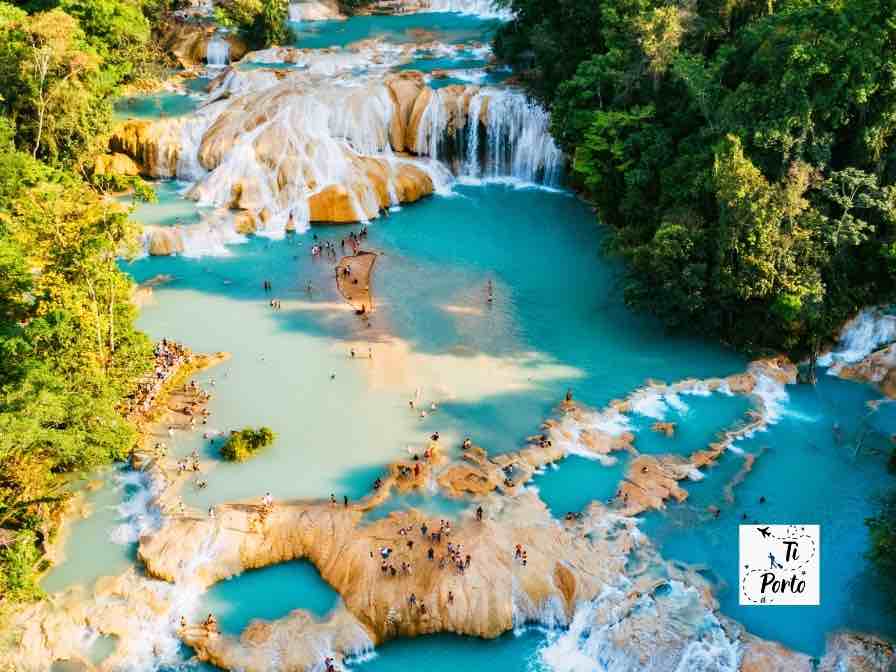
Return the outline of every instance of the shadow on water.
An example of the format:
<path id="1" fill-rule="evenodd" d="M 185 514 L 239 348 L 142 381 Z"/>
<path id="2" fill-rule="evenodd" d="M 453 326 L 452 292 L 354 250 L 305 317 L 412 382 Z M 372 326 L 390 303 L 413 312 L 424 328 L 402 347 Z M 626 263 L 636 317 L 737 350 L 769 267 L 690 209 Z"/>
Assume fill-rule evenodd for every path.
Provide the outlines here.
<path id="1" fill-rule="evenodd" d="M 622 302 L 619 287 L 619 266 L 599 253 L 601 235 L 585 205 L 567 194 L 494 186 L 457 188 L 460 197 L 433 197 L 372 223 L 365 246 L 382 254 L 374 274 L 374 295 L 378 305 L 369 330 L 350 312 L 283 310 L 269 313 L 281 328 L 333 340 L 365 339 L 375 341 L 391 334 L 407 341 L 416 352 L 503 356 L 535 351 L 550 360 L 574 365 L 588 376 L 577 384 L 577 397 L 590 404 L 601 404 L 632 389 L 649 377 L 673 380 L 688 376 L 722 375 L 743 369 L 745 359 L 706 341 L 666 333 L 654 319 L 632 313 Z M 230 248 L 231 256 L 199 258 L 149 258 L 123 265 L 139 282 L 158 274 L 174 274 L 175 281 L 156 290 L 162 293 L 184 288 L 240 301 L 268 301 L 261 281 L 272 278 L 277 299 L 305 301 L 304 285 L 309 279 L 316 288 L 311 302 L 340 302 L 328 260 L 310 258 L 312 234 L 335 243 L 359 226 L 314 226 L 311 232 L 276 241 L 257 237 Z M 496 299 L 490 306 L 484 299 L 487 280 L 494 282 Z M 559 395 L 569 380 L 552 386 Z"/>

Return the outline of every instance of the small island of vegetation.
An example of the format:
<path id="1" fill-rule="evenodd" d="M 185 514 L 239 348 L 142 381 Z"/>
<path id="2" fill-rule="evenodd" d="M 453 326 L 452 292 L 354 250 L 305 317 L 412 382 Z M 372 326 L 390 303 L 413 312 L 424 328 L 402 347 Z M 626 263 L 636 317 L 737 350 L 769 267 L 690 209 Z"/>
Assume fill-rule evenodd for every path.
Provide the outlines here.
<path id="1" fill-rule="evenodd" d="M 230 461 L 242 462 L 253 456 L 256 452 L 273 443 L 276 435 L 269 427 L 261 427 L 257 429 L 247 428 L 237 431 L 232 431 L 227 441 L 221 448 L 221 455 L 225 460 Z"/>

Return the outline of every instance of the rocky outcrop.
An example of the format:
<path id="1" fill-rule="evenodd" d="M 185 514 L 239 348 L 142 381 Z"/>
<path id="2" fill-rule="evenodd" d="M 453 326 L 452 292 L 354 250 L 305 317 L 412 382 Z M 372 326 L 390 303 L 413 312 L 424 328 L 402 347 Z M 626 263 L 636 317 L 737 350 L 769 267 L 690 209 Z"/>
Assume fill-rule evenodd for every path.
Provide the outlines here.
<path id="1" fill-rule="evenodd" d="M 173 254 L 182 253 L 184 249 L 183 239 L 180 233 L 176 228 L 168 227 L 151 226 L 144 228 L 145 247 L 149 254 L 153 256 L 169 256 Z"/>
<path id="2" fill-rule="evenodd" d="M 856 363 L 841 366 L 838 370 L 838 376 L 847 379 L 870 383 L 876 386 L 886 396 L 891 399 L 896 399 L 896 344 L 891 344 L 868 355 Z"/>
<path id="3" fill-rule="evenodd" d="M 264 515 L 260 506 L 248 503 L 219 506 L 215 520 L 180 519 L 171 522 L 158 532 L 140 540 L 139 555 L 152 575 L 171 581 L 180 578 L 185 561 L 210 544 L 219 551 L 196 569 L 195 577 L 206 586 L 248 569 L 307 557 L 342 596 L 346 607 L 365 628 L 374 644 L 394 637 L 446 632 L 493 638 L 526 620 L 538 620 L 545 612 L 562 622 L 569 622 L 578 601 L 592 599 L 621 573 L 634 544 L 632 533 L 635 520 L 619 518 L 597 506 L 581 530 L 557 525 L 535 493 L 525 491 L 513 499 L 497 498 L 484 503 L 487 514 L 480 523 L 472 515 L 461 518 L 437 543 L 419 533 L 424 522 L 433 531 L 440 529 L 438 520 L 414 510 L 393 513 L 389 518 L 363 525 L 358 508 L 309 503 L 278 503 Z M 468 553 L 472 560 L 461 572 L 449 554 L 448 543 L 463 545 L 458 558 L 464 564 Z M 382 548 L 392 549 L 385 564 L 400 568 L 407 562 L 411 572 L 382 572 Z M 525 565 L 514 555 L 517 543 L 528 552 Z M 434 549 L 434 559 L 427 559 L 429 547 Z"/>
<path id="4" fill-rule="evenodd" d="M 94 175 L 113 176 L 136 176 L 140 174 L 140 166 L 126 154 L 122 153 L 114 153 L 97 156 L 94 161 L 93 170 Z"/>
<path id="5" fill-rule="evenodd" d="M 173 55 L 183 67 L 188 68 L 205 63 L 209 43 L 216 35 L 216 26 L 207 23 L 185 22 L 169 22 L 161 32 L 159 36 L 159 43 L 162 49 Z M 230 58 L 234 61 L 241 59 L 248 51 L 247 45 L 236 34 L 227 34 L 219 37 L 229 43 L 230 51 Z"/>
<path id="6" fill-rule="evenodd" d="M 110 142 L 110 148 L 114 154 L 129 157 L 142 175 L 150 177 L 167 177 L 176 175 L 180 149 L 180 132 L 178 120 L 155 121 L 143 119 L 129 119 L 114 130 Z"/>
<path id="7" fill-rule="evenodd" d="M 347 18 L 340 12 L 339 3 L 335 0 L 301 0 L 301 1 L 289 3 L 289 20 L 294 22 L 332 20 L 341 20 Z"/>
<path id="8" fill-rule="evenodd" d="M 368 652 L 374 647 L 364 627 L 345 609 L 339 609 L 326 620 L 319 621 L 306 611 L 296 609 L 284 618 L 271 622 L 260 620 L 252 621 L 238 639 L 220 636 L 196 625 L 185 628 L 180 633 L 184 642 L 195 649 L 199 658 L 225 670 L 259 671 L 271 669 L 271 661 L 276 660 L 280 670 L 313 670 L 319 668 L 323 652 L 357 655 Z"/>
<path id="9" fill-rule="evenodd" d="M 236 213 L 234 219 L 234 229 L 241 235 L 250 235 L 255 233 L 257 229 L 257 220 L 255 215 L 250 211 L 243 211 Z"/>
<path id="10" fill-rule="evenodd" d="M 423 90 L 427 89 L 422 73 L 415 71 L 406 71 L 386 78 L 386 83 L 395 107 L 389 131 L 392 148 L 397 152 L 401 152 L 408 148 L 412 148 L 415 144 L 416 131 L 409 133 L 409 126 L 413 112 L 416 107 L 416 102 Z M 418 111 L 417 116 L 419 125 L 419 116 L 423 113 Z"/>
<path id="11" fill-rule="evenodd" d="M 818 672 L 891 672 L 896 669 L 896 648 L 892 643 L 875 636 L 861 633 L 847 632 L 838 632 L 828 636 L 826 643 L 826 652 L 818 667 Z"/>

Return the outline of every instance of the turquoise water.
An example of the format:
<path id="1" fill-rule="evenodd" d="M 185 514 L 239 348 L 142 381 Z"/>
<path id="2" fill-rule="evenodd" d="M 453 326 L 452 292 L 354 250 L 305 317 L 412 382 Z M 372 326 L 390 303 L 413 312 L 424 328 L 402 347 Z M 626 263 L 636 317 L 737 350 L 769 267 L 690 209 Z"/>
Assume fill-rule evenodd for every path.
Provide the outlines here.
<path id="1" fill-rule="evenodd" d="M 358 671 L 369 672 L 405 672 L 420 668 L 421 661 L 425 661 L 425 669 L 429 672 L 456 672 L 460 670 L 496 670 L 519 671 L 528 670 L 532 672 L 543 669 L 537 662 L 535 655 L 544 638 L 543 634 L 537 630 L 529 630 L 517 636 L 510 632 L 495 640 L 486 640 L 448 635 L 439 635 L 419 638 L 414 640 L 399 640 L 387 643 L 377 649 L 377 656 L 372 660 L 357 666 Z"/>
<path id="2" fill-rule="evenodd" d="M 249 571 L 213 586 L 203 597 L 200 611 L 214 613 L 219 622 L 220 630 L 226 634 L 239 635 L 253 619 L 275 620 L 284 617 L 294 610 L 299 608 L 309 611 L 318 618 L 324 618 L 339 602 L 339 595 L 323 581 L 312 564 L 306 561 L 294 561 L 261 569 Z"/>
<path id="3" fill-rule="evenodd" d="M 325 21 L 294 23 L 289 24 L 294 36 L 294 45 L 303 48 L 323 48 L 335 46 L 344 46 L 363 39 L 382 38 L 394 43 L 407 43 L 435 41 L 453 44 L 465 42 L 487 42 L 501 21 L 491 19 L 484 19 L 470 15 L 438 13 L 420 13 L 394 16 L 356 16 L 344 21 Z"/>
<path id="4" fill-rule="evenodd" d="M 115 104 L 114 111 L 116 118 L 123 119 L 130 118 L 153 119 L 161 117 L 169 117 L 180 116 L 191 113 L 198 107 L 200 100 L 197 96 L 184 93 L 170 92 L 161 92 L 157 93 L 133 95 L 121 99 Z"/>
<path id="5" fill-rule="evenodd" d="M 896 624 L 885 606 L 886 597 L 862 557 L 869 544 L 863 519 L 873 513 L 875 496 L 896 484 L 884 469 L 890 434 L 896 431 L 892 416 L 868 415 L 865 402 L 878 396 L 868 388 L 823 375 L 815 388 L 803 386 L 789 388 L 790 402 L 779 424 L 736 445 L 758 456 L 751 472 L 734 490 L 735 502 L 727 502 L 721 490 L 743 463 L 736 455 L 729 455 L 704 482 L 684 485 L 692 495 L 683 505 L 670 506 L 667 514 L 649 513 L 644 528 L 667 557 L 709 566 L 724 583 L 718 594 L 724 612 L 738 620 L 759 636 L 780 640 L 793 647 L 817 655 L 822 654 L 825 633 L 843 626 L 894 636 Z M 738 570 L 736 553 L 738 525 L 749 522 L 821 524 L 821 607 L 739 607 L 737 593 Z M 718 520 L 704 513 L 710 503 L 722 508 Z M 836 421 L 841 427 L 841 441 L 837 441 L 832 427 Z"/>
<path id="6" fill-rule="evenodd" d="M 174 455 L 201 451 L 208 488 L 185 487 L 185 503 L 203 512 L 212 504 L 272 492 L 275 497 L 361 497 L 390 462 L 421 448 L 434 430 L 454 457 L 465 435 L 494 454 L 519 449 L 554 410 L 568 387 L 582 403 L 598 408 L 652 380 L 721 376 L 745 370 L 747 359 L 714 343 L 665 331 L 654 319 L 631 312 L 622 301 L 624 278 L 618 264 L 601 253 L 603 233 L 588 206 L 569 193 L 504 184 L 456 185 L 454 196 L 430 198 L 372 222 L 364 247 L 379 253 L 373 285 L 376 310 L 367 324 L 346 308 L 332 280 L 332 263 L 309 255 L 314 236 L 336 242 L 359 226 L 315 226 L 309 233 L 276 240 L 253 238 L 219 258 L 144 258 L 122 266 L 139 282 L 161 275 L 171 276 L 141 311 L 140 326 L 154 338 L 176 338 L 198 351 L 229 351 L 233 359 L 196 377 L 212 394 L 210 423 L 194 434 L 178 433 L 168 442 Z M 870 415 L 865 403 L 878 396 L 869 388 L 824 376 L 816 388 L 792 386 L 779 423 L 740 442 L 698 481 L 681 483 L 690 495 L 685 502 L 644 516 L 643 526 L 668 558 L 703 565 L 717 580 L 721 609 L 757 634 L 818 655 L 826 632 L 846 626 L 896 635 L 862 554 L 868 545 L 863 519 L 873 511 L 875 495 L 895 483 L 882 466 L 889 433 L 896 432 L 896 406 L 888 404 Z M 822 524 L 822 607 L 764 609 L 737 605 L 737 528 L 745 514 L 748 521 Z M 277 618 L 300 606 L 323 617 L 339 599 L 309 564 L 299 562 L 253 571 L 211 588 L 200 608 L 216 612 L 225 632 L 236 633 L 253 618 Z M 449 635 L 388 643 L 358 668 L 379 671 L 416 669 L 535 670 L 544 633 L 533 630 L 488 642 Z M 497 23 L 465 16 L 428 14 L 301 24 L 299 47 L 340 46 L 375 35 L 399 42 L 486 40 Z M 119 524 L 121 493 L 108 486 L 95 494 L 97 514 L 75 525 L 68 559 L 44 580 L 52 591 L 119 571 L 133 560 L 133 543 L 110 544 L 110 530 Z M 655 418 L 632 414 L 638 452 L 687 454 L 717 440 L 720 432 L 742 423 L 750 400 L 716 394 L 708 397 L 681 396 L 687 407 L 665 414 L 679 426 L 671 439 L 650 430 Z M 571 456 L 532 482 L 556 518 L 613 495 L 630 457 L 621 453 L 615 466 Z M 244 465 L 219 462 L 219 444 L 201 434 L 267 424 L 278 434 L 273 445 Z M 134 217 L 145 224 L 169 225 L 196 223 L 204 213 L 179 195 L 185 185 L 158 182 L 159 203 L 139 206 Z M 366 516 L 371 520 L 408 506 L 452 516 L 471 503 L 416 494 L 394 498 Z M 407 405 L 410 398 L 437 409 L 422 418 Z M 753 469 L 736 485 L 748 454 L 757 456 Z M 486 302 L 487 283 L 493 283 L 495 302 Z M 282 300 L 282 311 L 270 308 L 270 298 Z M 265 279 L 273 283 L 271 295 L 262 290 Z M 838 440 L 831 429 L 836 421 L 842 429 Z"/>
<path id="7" fill-rule="evenodd" d="M 208 208 L 198 208 L 194 201 L 181 197 L 181 192 L 186 188 L 186 184 L 173 181 L 155 182 L 154 187 L 158 199 L 157 203 L 137 203 L 135 210 L 131 216 L 132 220 L 144 225 L 172 226 L 194 224 L 200 221 L 203 214 L 209 212 Z M 124 200 L 130 204 L 132 199 L 127 196 Z"/>
<path id="8" fill-rule="evenodd" d="M 126 494 L 118 479 L 124 471 L 123 465 L 104 472 L 98 476 L 103 481 L 103 487 L 87 494 L 87 503 L 91 514 L 86 518 L 76 520 L 71 523 L 65 549 L 65 560 L 52 567 L 42 580 L 41 585 L 48 592 L 60 591 L 76 584 L 92 585 L 99 577 L 122 573 L 133 563 L 135 555 L 132 548 L 111 542 L 112 532 L 120 522 L 121 514 L 118 507 Z"/>
<path id="9" fill-rule="evenodd" d="M 186 489 L 184 499 L 200 511 L 217 502 L 258 496 L 268 489 L 280 497 L 361 496 L 389 462 L 424 444 L 426 435 L 438 429 L 453 451 L 467 434 L 493 453 L 518 449 L 571 386 L 578 400 L 596 407 L 627 394 L 649 378 L 667 380 L 728 374 L 745 368 L 743 357 L 712 344 L 666 333 L 651 319 L 631 313 L 621 302 L 619 269 L 600 254 L 600 234 L 587 207 L 569 194 L 501 185 L 458 186 L 456 197 L 435 197 L 370 224 L 367 248 L 380 252 L 374 284 L 377 307 L 369 328 L 350 312 L 340 311 L 329 263 L 309 256 L 310 235 L 337 241 L 353 227 L 327 226 L 279 241 L 256 238 L 230 249 L 229 257 L 146 258 L 124 266 L 139 281 L 164 273 L 175 279 L 155 289 L 155 301 L 142 311 L 141 324 L 154 338 L 174 337 L 201 351 L 230 350 L 234 359 L 197 377 L 212 392 L 210 429 L 228 430 L 246 425 L 269 425 L 279 434 L 273 446 L 245 465 L 215 464 L 205 490 Z M 735 488 L 736 505 L 726 504 L 722 490 L 744 463 L 742 456 L 727 454 L 702 482 L 683 484 L 693 495 L 684 505 L 646 516 L 645 526 L 668 557 L 708 565 L 730 586 L 736 579 L 736 527 L 742 512 L 765 522 L 821 521 L 824 532 L 846 539 L 848 553 L 829 544 L 823 560 L 823 606 L 793 620 L 790 609 L 767 611 L 738 607 L 732 589 L 720 586 L 722 609 L 758 634 L 818 654 L 825 632 L 844 625 L 886 631 L 887 619 L 879 601 L 865 595 L 865 530 L 861 521 L 872 509 L 874 490 L 887 484 L 882 453 L 851 457 L 845 446 L 835 453 L 829 428 L 836 418 L 850 436 L 872 390 L 825 376 L 816 389 L 791 387 L 787 414 L 771 430 L 736 444 L 743 450 L 762 453 L 746 480 Z M 718 432 L 741 422 L 748 401 L 716 394 L 709 397 L 682 396 L 689 410 L 667 414 L 679 427 L 673 439 L 649 431 L 654 419 L 632 415 L 641 452 L 691 452 L 716 439 Z M 573 457 L 533 481 L 556 516 L 583 509 L 589 501 L 613 496 L 626 456 L 615 468 Z M 241 605 L 236 619 L 259 617 L 256 594 L 299 586 L 313 592 L 317 580 L 285 580 L 279 568 L 251 579 L 253 590 L 241 589 L 245 576 L 224 587 L 224 602 Z M 159 184 L 160 203 L 141 207 L 143 218 L 164 222 L 188 209 L 171 183 Z M 205 459 L 216 460 L 218 448 L 198 434 L 174 436 L 173 452 L 184 455 L 197 446 Z M 423 400 L 437 399 L 439 409 L 421 420 L 406 403 L 422 387 Z M 892 411 L 866 422 L 880 432 L 896 426 Z M 261 286 L 269 278 L 284 310 L 273 311 Z M 424 498 L 392 501 L 373 518 L 405 504 L 426 508 Z M 121 548 L 106 544 L 110 570 L 120 567 Z M 864 442 L 865 450 L 882 446 L 884 435 L 872 432 Z M 406 379 L 391 381 L 379 368 L 406 369 Z M 401 339 L 403 355 L 389 355 L 389 338 Z M 488 279 L 495 285 L 495 303 L 484 302 Z M 711 503 L 723 509 L 718 520 L 705 513 Z M 763 492 L 770 500 L 762 509 L 753 504 Z M 316 289 L 310 298 L 303 289 L 309 279 Z M 379 653 L 377 666 L 390 656 L 388 647 Z M 356 344 L 360 357 L 349 357 L 349 344 Z M 289 596 L 276 608 L 288 610 Z"/>
<path id="10" fill-rule="evenodd" d="M 486 61 L 476 58 L 471 55 L 458 54 L 457 57 L 445 57 L 427 56 L 416 59 L 399 67 L 400 70 L 407 70 L 412 69 L 428 73 L 437 70 L 469 69 L 480 68 L 486 66 Z"/>
<path id="11" fill-rule="evenodd" d="M 624 476 L 629 460 L 628 453 L 619 453 L 615 464 L 607 467 L 595 460 L 591 460 L 576 456 L 570 456 L 555 466 L 545 468 L 544 473 L 534 478 L 533 485 L 538 489 L 539 495 L 556 518 L 563 518 L 567 512 L 576 513 L 584 511 L 593 500 L 606 502 L 614 497 L 619 484 Z"/>
<path id="12" fill-rule="evenodd" d="M 676 424 L 672 437 L 651 430 L 656 418 L 636 414 L 632 415 L 631 425 L 637 433 L 635 446 L 639 452 L 647 454 L 665 454 L 672 453 L 687 456 L 699 450 L 705 449 L 712 443 L 719 440 L 724 431 L 746 424 L 747 420 L 745 414 L 752 406 L 750 399 L 742 396 L 729 396 L 717 393 L 706 397 L 690 395 L 681 395 L 680 399 L 688 407 L 684 410 L 669 409 L 663 419 Z"/>

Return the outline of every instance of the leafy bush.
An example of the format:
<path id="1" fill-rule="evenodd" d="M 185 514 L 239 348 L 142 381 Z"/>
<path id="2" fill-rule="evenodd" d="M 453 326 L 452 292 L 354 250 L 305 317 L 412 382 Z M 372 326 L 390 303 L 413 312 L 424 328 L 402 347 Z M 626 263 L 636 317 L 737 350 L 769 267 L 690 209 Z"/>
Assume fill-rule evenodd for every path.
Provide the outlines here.
<path id="1" fill-rule="evenodd" d="M 257 429 L 248 428 L 238 431 L 232 431 L 227 441 L 221 448 L 221 454 L 224 459 L 230 461 L 244 461 L 255 454 L 259 450 L 271 444 L 275 438 L 274 432 L 269 427 L 261 427 Z"/>
<path id="2" fill-rule="evenodd" d="M 286 24 L 288 13 L 288 0 L 226 0 L 215 7 L 215 17 L 219 24 L 238 29 L 252 49 L 258 49 L 273 45 L 283 45 L 289 40 L 290 34 Z"/>
<path id="3" fill-rule="evenodd" d="M 35 599 L 42 596 L 43 592 L 37 582 L 37 575 L 35 570 L 40 560 L 40 553 L 37 549 L 35 535 L 31 532 L 20 532 L 11 544 L 0 549 L 0 595 L 12 601 L 23 601 Z"/>

